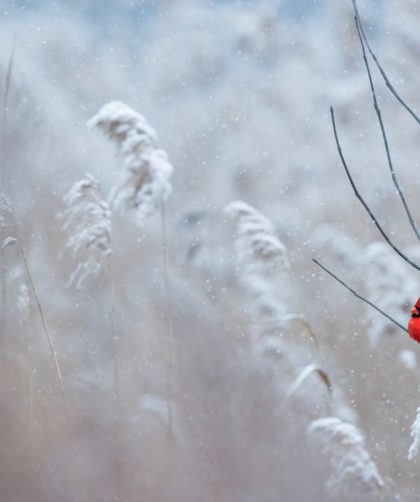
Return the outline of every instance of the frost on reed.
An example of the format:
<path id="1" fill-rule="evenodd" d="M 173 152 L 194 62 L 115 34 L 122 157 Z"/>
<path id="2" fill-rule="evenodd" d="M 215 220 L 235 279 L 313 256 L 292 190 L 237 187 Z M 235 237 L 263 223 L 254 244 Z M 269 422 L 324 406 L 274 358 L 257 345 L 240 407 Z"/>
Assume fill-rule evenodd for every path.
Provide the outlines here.
<path id="1" fill-rule="evenodd" d="M 242 201 L 234 201 L 227 205 L 224 210 L 235 222 L 235 243 L 236 257 L 240 270 L 239 278 L 252 292 L 258 295 L 264 293 L 268 286 L 270 274 L 276 270 L 286 270 L 289 266 L 286 248 L 277 237 L 272 223 L 263 215 L 253 207 Z"/>
<path id="2" fill-rule="evenodd" d="M 252 307 L 254 320 L 257 324 L 256 337 L 254 348 L 259 353 L 265 352 L 277 354 L 281 352 L 279 333 L 283 316 L 287 312 L 287 308 L 281 300 L 275 289 L 278 285 L 278 279 L 275 275 L 276 272 L 287 270 L 289 266 L 286 248 L 277 237 L 272 223 L 263 215 L 253 207 L 242 201 L 233 201 L 225 207 L 225 212 L 233 218 L 235 225 L 235 240 L 236 260 L 238 264 L 238 278 L 252 297 Z"/>
<path id="3" fill-rule="evenodd" d="M 408 460 L 413 460 L 417 456 L 420 445 L 420 407 L 417 407 L 416 418 L 411 427 L 411 436 L 413 441 L 409 449 L 408 456 Z"/>
<path id="4" fill-rule="evenodd" d="M 5 231 L 11 226 L 10 222 L 12 214 L 11 210 L 10 205 L 6 197 L 3 193 L 0 193 L 0 230 Z M 0 247 L 4 248 L 13 242 L 15 242 L 15 238 L 8 235 L 5 239 L 0 242 Z"/>
<path id="5" fill-rule="evenodd" d="M 225 212 L 234 219 L 236 226 L 235 246 L 237 251 L 238 258 L 251 270 L 271 269 L 276 264 L 280 264 L 285 268 L 289 267 L 286 248 L 275 235 L 274 227 L 270 221 L 263 215 L 249 204 L 241 201 L 233 201 L 225 207 Z"/>
<path id="6" fill-rule="evenodd" d="M 327 483 L 327 487 L 334 495 L 344 491 L 352 492 L 353 496 L 378 494 L 384 486 L 384 482 L 366 449 L 364 439 L 360 431 L 353 425 L 343 421 L 336 417 L 327 417 L 312 421 L 308 428 L 309 435 L 318 439 L 322 446 L 325 454 L 329 456 L 332 473 Z"/>
<path id="7" fill-rule="evenodd" d="M 77 288 L 81 288 L 89 277 L 99 272 L 104 258 L 112 253 L 110 245 L 111 237 L 111 213 L 108 203 L 103 199 L 98 182 L 93 176 L 87 174 L 85 179 L 75 183 L 64 199 L 66 209 L 60 216 L 63 221 L 63 229 L 71 234 L 66 245 L 79 260 L 76 268 L 69 278 L 68 285 L 74 284 Z"/>
<path id="8" fill-rule="evenodd" d="M 102 107 L 88 122 L 89 126 L 100 130 L 117 145 L 119 156 L 124 160 L 125 172 L 122 182 L 113 192 L 111 199 L 114 206 L 121 210 L 134 210 L 136 215 L 136 221 L 139 226 L 143 225 L 146 218 L 152 214 L 168 196 L 171 190 L 171 179 L 173 168 L 169 162 L 165 151 L 157 147 L 157 140 L 155 130 L 149 126 L 144 117 L 122 102 L 110 102 Z"/>

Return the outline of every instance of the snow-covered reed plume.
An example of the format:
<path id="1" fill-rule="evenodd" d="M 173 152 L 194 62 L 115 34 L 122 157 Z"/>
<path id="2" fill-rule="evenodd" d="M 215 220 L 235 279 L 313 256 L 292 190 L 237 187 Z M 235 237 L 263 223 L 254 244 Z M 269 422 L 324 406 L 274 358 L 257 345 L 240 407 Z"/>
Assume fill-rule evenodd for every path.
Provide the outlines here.
<path id="1" fill-rule="evenodd" d="M 257 305 L 259 309 L 259 317 L 278 318 L 286 313 L 285 309 L 281 307 L 281 302 L 273 294 L 273 273 L 288 269 L 289 263 L 286 248 L 277 237 L 272 223 L 263 215 L 253 207 L 243 201 L 235 201 L 228 204 L 224 210 L 235 222 L 235 237 L 234 241 L 236 253 L 236 261 L 238 265 L 238 277 L 241 282 L 257 301 Z"/>
<path id="2" fill-rule="evenodd" d="M 3 193 L 0 193 L 0 229 L 4 229 L 8 227 L 9 225 L 9 220 L 11 215 L 11 211 L 9 203 L 6 197 Z"/>
<path id="3" fill-rule="evenodd" d="M 235 244 L 238 260 L 243 265 L 246 267 L 247 272 L 253 272 L 270 271 L 274 266 L 279 265 L 286 270 L 289 265 L 286 249 L 275 234 L 274 228 L 271 222 L 263 215 L 253 207 L 246 203 L 241 201 L 235 201 L 228 204 L 225 208 L 225 212 L 234 219 L 236 226 Z"/>
<path id="4" fill-rule="evenodd" d="M 90 127 L 100 129 L 111 140 L 117 145 L 118 153 L 124 161 L 125 171 L 123 179 L 119 186 L 114 189 L 111 197 L 113 205 L 120 210 L 135 210 L 137 225 L 142 226 L 146 218 L 152 214 L 168 196 L 171 190 L 171 179 L 173 168 L 169 162 L 165 151 L 157 147 L 157 139 L 155 131 L 147 122 L 144 117 L 123 103 L 115 101 L 105 105 L 92 117 L 88 123 Z"/>
<path id="5" fill-rule="evenodd" d="M 385 242 L 374 242 L 367 247 L 363 255 L 364 263 L 363 269 L 366 279 L 366 287 L 369 299 L 379 306 L 390 315 L 398 320 L 406 317 L 409 308 L 418 295 L 418 285 L 416 280 L 403 262 Z M 383 316 L 379 316 L 374 310 L 366 305 L 366 315 L 370 322 L 368 334 L 372 343 L 375 347 L 384 333 L 395 333 L 396 327 Z"/>
<path id="6" fill-rule="evenodd" d="M 88 174 L 85 179 L 75 183 L 64 199 L 66 209 L 60 216 L 63 220 L 63 230 L 71 232 L 66 245 L 80 261 L 69 278 L 68 285 L 74 284 L 77 288 L 81 288 L 89 277 L 99 272 L 104 258 L 112 253 L 110 245 L 111 239 L 111 212 L 108 204 L 102 196 L 98 181 L 92 176 Z"/>
<path id="7" fill-rule="evenodd" d="M 336 417 L 328 417 L 315 420 L 309 425 L 308 430 L 309 435 L 318 439 L 323 448 L 324 453 L 329 456 L 332 472 L 326 486 L 334 495 L 344 491 L 351 491 L 354 497 L 379 493 L 385 484 L 366 448 L 364 439 L 360 431 L 353 425 L 343 421 Z"/>
<path id="8" fill-rule="evenodd" d="M 288 269 L 289 263 L 286 248 L 275 234 L 274 227 L 268 219 L 253 207 L 243 201 L 233 201 L 225 207 L 225 211 L 235 222 L 235 240 L 236 259 L 238 266 L 238 277 L 245 289 L 251 296 L 251 316 L 256 324 L 255 328 L 253 348 L 256 354 L 269 354 L 279 356 L 282 352 L 282 344 L 280 335 L 284 324 L 282 320 L 288 309 L 281 299 L 276 289 L 282 281 L 278 281 L 277 273 Z"/>
<path id="9" fill-rule="evenodd" d="M 4 194 L 0 193 L 0 230 L 2 233 L 0 241 L 0 249 L 3 249 L 10 245 L 17 243 L 17 239 L 14 235 L 14 230 L 12 222 L 12 211 L 9 202 Z"/>
<path id="10" fill-rule="evenodd" d="M 409 449 L 408 456 L 408 460 L 413 460 L 417 456 L 420 445 L 420 407 L 417 407 L 416 418 L 411 427 L 411 436 L 413 441 Z"/>

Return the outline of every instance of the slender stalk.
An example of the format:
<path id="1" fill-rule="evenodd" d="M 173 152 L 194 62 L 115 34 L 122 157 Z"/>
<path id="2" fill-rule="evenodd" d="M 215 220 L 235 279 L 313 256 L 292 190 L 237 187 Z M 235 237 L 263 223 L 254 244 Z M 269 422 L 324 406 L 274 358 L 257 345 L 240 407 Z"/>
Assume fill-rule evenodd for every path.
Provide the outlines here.
<path id="1" fill-rule="evenodd" d="M 173 435 L 173 412 L 172 408 L 173 392 L 173 345 L 174 341 L 173 324 L 173 311 L 170 290 L 170 286 L 168 266 L 168 250 L 167 239 L 165 202 L 162 198 L 160 207 L 161 211 L 161 243 L 162 259 L 165 294 L 165 311 L 167 330 L 167 416 L 168 420 L 167 427 L 167 434 L 168 440 L 171 440 Z"/>
<path id="2" fill-rule="evenodd" d="M 11 87 L 13 67 L 14 58 L 16 43 L 16 34 L 14 34 L 11 51 L 9 58 L 8 66 L 6 74 L 6 78 L 4 88 L 2 100 L 2 107 L 1 148 L 2 161 L 1 174 L 1 186 L 0 190 L 3 190 L 5 168 L 4 164 L 5 154 L 6 139 L 7 123 L 8 99 Z"/>
<path id="3" fill-rule="evenodd" d="M 370 69 L 370 66 L 367 57 L 363 38 L 360 27 L 358 15 L 355 15 L 355 22 L 359 40 L 361 45 L 363 58 L 365 65 L 372 97 L 373 105 L 380 127 L 382 137 L 386 154 L 387 161 L 392 180 L 395 187 L 405 210 L 409 222 L 418 240 L 420 240 L 420 233 L 417 227 L 403 192 L 400 186 L 395 172 L 390 150 L 385 127 L 382 117 L 377 98 L 374 84 Z M 356 7 L 355 3 L 353 2 L 354 7 Z"/>
<path id="4" fill-rule="evenodd" d="M 114 443 L 115 451 L 114 459 L 115 473 L 115 479 L 117 490 L 117 497 L 119 501 L 121 498 L 121 489 L 122 485 L 121 478 L 120 446 L 121 440 L 121 401 L 119 383 L 119 368 L 118 345 L 118 339 L 116 335 L 115 322 L 115 284 L 114 277 L 113 254 L 111 254 L 109 258 L 110 297 L 111 303 L 111 346 L 113 370 L 113 403 L 115 410 L 114 436 L 115 445 Z"/>
<path id="5" fill-rule="evenodd" d="M 313 258 L 312 261 L 332 277 L 344 287 L 349 291 L 357 298 L 364 302 L 374 309 L 408 334 L 407 328 L 405 327 L 373 303 L 369 300 L 365 298 L 358 293 L 342 280 L 339 278 L 332 272 L 323 265 L 317 260 Z"/>
<path id="6" fill-rule="evenodd" d="M 2 120 L 0 136 L 0 160 L 1 164 L 0 169 L 0 191 L 4 191 L 5 166 L 6 154 L 6 140 L 7 120 L 8 98 L 11 86 L 13 64 L 14 58 L 16 39 L 16 35 L 14 35 L 13 39 L 4 88 L 2 103 Z M 2 334 L 5 334 L 6 324 L 6 304 L 7 300 L 6 279 L 6 267 L 4 250 L 1 246 L 0 252 L 1 262 L 1 314 L 0 329 Z"/>
<path id="7" fill-rule="evenodd" d="M 111 335 L 112 349 L 113 371 L 114 386 L 113 390 L 114 394 L 113 399 L 118 403 L 120 398 L 119 391 L 119 374 L 118 359 L 117 350 L 118 352 L 115 324 L 115 290 L 113 266 L 113 255 L 111 254 L 109 258 L 108 267 L 108 272 L 110 280 L 110 297 L 111 307 L 110 311 L 111 319 Z"/>
<path id="8" fill-rule="evenodd" d="M 50 352 L 53 359 L 62 394 L 66 409 L 68 409 L 68 401 L 63 376 L 56 351 L 55 350 L 53 340 L 43 310 L 37 291 L 32 274 L 24 249 L 18 236 L 17 226 L 12 213 L 12 221 L 17 245 L 25 270 L 38 310 L 44 332 L 46 336 Z"/>
<path id="9" fill-rule="evenodd" d="M 381 234 L 384 239 L 396 253 L 415 269 L 420 271 L 420 265 L 419 265 L 413 261 L 398 248 L 390 239 L 380 223 L 379 223 L 374 214 L 364 199 L 359 192 L 354 182 L 344 157 L 338 136 L 336 126 L 333 106 L 330 109 L 333 128 L 336 145 L 341 161 L 349 181 L 353 189 L 355 195 L 361 203 L 367 212 L 370 218 Z"/>

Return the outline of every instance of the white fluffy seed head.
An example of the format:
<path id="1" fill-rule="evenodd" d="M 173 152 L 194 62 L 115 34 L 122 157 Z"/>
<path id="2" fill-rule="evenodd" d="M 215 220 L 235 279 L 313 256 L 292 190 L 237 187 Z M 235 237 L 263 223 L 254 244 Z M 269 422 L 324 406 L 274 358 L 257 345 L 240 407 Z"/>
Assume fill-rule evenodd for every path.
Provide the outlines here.
<path id="1" fill-rule="evenodd" d="M 0 193 L 0 229 L 6 228 L 8 226 L 11 213 L 10 205 L 6 197 L 3 193 Z"/>
<path id="2" fill-rule="evenodd" d="M 327 485 L 330 491 L 335 494 L 345 491 L 349 491 L 354 495 L 370 494 L 379 493 L 385 484 L 367 450 L 363 436 L 355 426 L 336 417 L 327 417 L 313 421 L 308 428 L 309 435 L 318 439 L 322 446 L 325 454 L 329 455 L 332 472 Z"/>
<path id="3" fill-rule="evenodd" d="M 411 436 L 413 441 L 409 449 L 408 456 L 408 460 L 413 460 L 417 456 L 420 445 L 420 407 L 418 407 L 415 420 L 411 426 Z"/>
<path id="4" fill-rule="evenodd" d="M 169 162 L 166 153 L 157 147 L 157 139 L 155 131 L 147 122 L 144 117 L 123 103 L 119 102 L 110 102 L 102 107 L 88 122 L 89 126 L 100 130 L 117 145 L 118 153 L 124 162 L 125 170 L 122 182 L 113 190 L 111 199 L 116 208 L 120 210 L 134 210 L 136 215 L 136 221 L 139 226 L 143 225 L 148 216 L 152 214 L 169 195 L 171 191 L 171 177 L 174 169 Z"/>
<path id="5" fill-rule="evenodd" d="M 275 265 L 279 265 L 286 270 L 289 266 L 286 248 L 276 236 L 273 225 L 267 218 L 254 208 L 245 202 L 239 201 L 233 201 L 225 207 L 225 212 L 232 217 L 236 225 L 235 244 L 239 261 L 250 268 L 264 268 L 269 269 Z"/>
<path id="6" fill-rule="evenodd" d="M 81 288 L 89 276 L 95 275 L 99 272 L 103 258 L 111 254 L 111 212 L 108 204 L 101 194 L 99 184 L 95 178 L 88 174 L 85 179 L 75 183 L 69 192 L 64 198 L 66 209 L 60 216 L 63 221 L 63 229 L 70 234 L 66 245 L 79 259 L 79 263 L 71 275 L 69 284 L 75 284 L 77 288 Z"/>

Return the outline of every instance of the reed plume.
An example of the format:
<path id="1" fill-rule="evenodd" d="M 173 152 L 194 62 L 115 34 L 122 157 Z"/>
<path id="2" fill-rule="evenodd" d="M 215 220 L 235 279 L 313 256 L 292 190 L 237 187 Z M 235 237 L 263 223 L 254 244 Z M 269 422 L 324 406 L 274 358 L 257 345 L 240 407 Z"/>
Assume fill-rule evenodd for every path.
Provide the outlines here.
<path id="1" fill-rule="evenodd" d="M 123 103 L 115 101 L 105 105 L 87 122 L 90 127 L 99 129 L 112 141 L 117 145 L 118 155 L 123 159 L 125 170 L 122 181 L 111 193 L 111 199 L 113 206 L 119 210 L 127 211 L 134 210 L 137 224 L 141 227 L 150 215 L 160 208 L 161 203 L 166 200 L 171 191 L 171 179 L 173 168 L 169 162 L 165 151 L 157 147 L 157 139 L 155 131 L 147 122 L 144 117 Z"/>
<path id="2" fill-rule="evenodd" d="M 166 152 L 157 146 L 157 136 L 153 128 L 149 125 L 144 117 L 122 102 L 115 101 L 105 104 L 88 122 L 89 127 L 101 130 L 117 147 L 117 154 L 123 161 L 125 169 L 122 180 L 112 191 L 110 197 L 113 207 L 120 211 L 134 211 L 137 225 L 143 226 L 146 219 L 158 210 L 160 211 L 162 244 L 161 245 L 163 275 L 165 294 L 165 314 L 168 344 L 167 365 L 167 431 L 168 445 L 172 437 L 172 410 L 173 334 L 172 303 L 170 292 L 170 286 L 168 266 L 168 246 L 167 239 L 165 202 L 172 189 L 170 180 L 173 172 L 173 167 L 169 162 Z"/>
<path id="3" fill-rule="evenodd" d="M 350 491 L 353 495 L 376 494 L 385 486 L 384 482 L 367 450 L 363 436 L 355 426 L 336 417 L 326 417 L 312 421 L 308 428 L 309 435 L 315 438 L 321 443 L 324 454 L 329 455 L 332 472 L 326 486 L 334 495 L 344 491 Z"/>
<path id="4" fill-rule="evenodd" d="M 111 211 L 108 203 L 103 197 L 97 180 L 92 176 L 88 174 L 85 179 L 75 183 L 64 199 L 66 207 L 65 211 L 59 215 L 63 222 L 63 230 L 70 232 L 66 246 L 71 249 L 74 255 L 80 258 L 76 268 L 69 277 L 68 285 L 74 284 L 79 289 L 85 284 L 89 277 L 98 274 L 102 266 L 103 259 L 113 253 L 110 246 L 111 238 Z"/>
<path id="5" fill-rule="evenodd" d="M 225 212 L 231 216 L 236 224 L 235 245 L 238 259 L 246 268 L 248 272 L 271 270 L 275 265 L 279 265 L 286 270 L 289 266 L 286 247 L 280 241 L 276 235 L 273 225 L 267 218 L 254 208 L 245 202 L 239 201 L 233 201 L 225 207 Z"/>
<path id="6" fill-rule="evenodd" d="M 408 455 L 408 459 L 413 460 L 417 456 L 420 445 L 420 407 L 417 407 L 416 418 L 411 427 L 411 436 L 413 441 L 409 449 Z"/>

